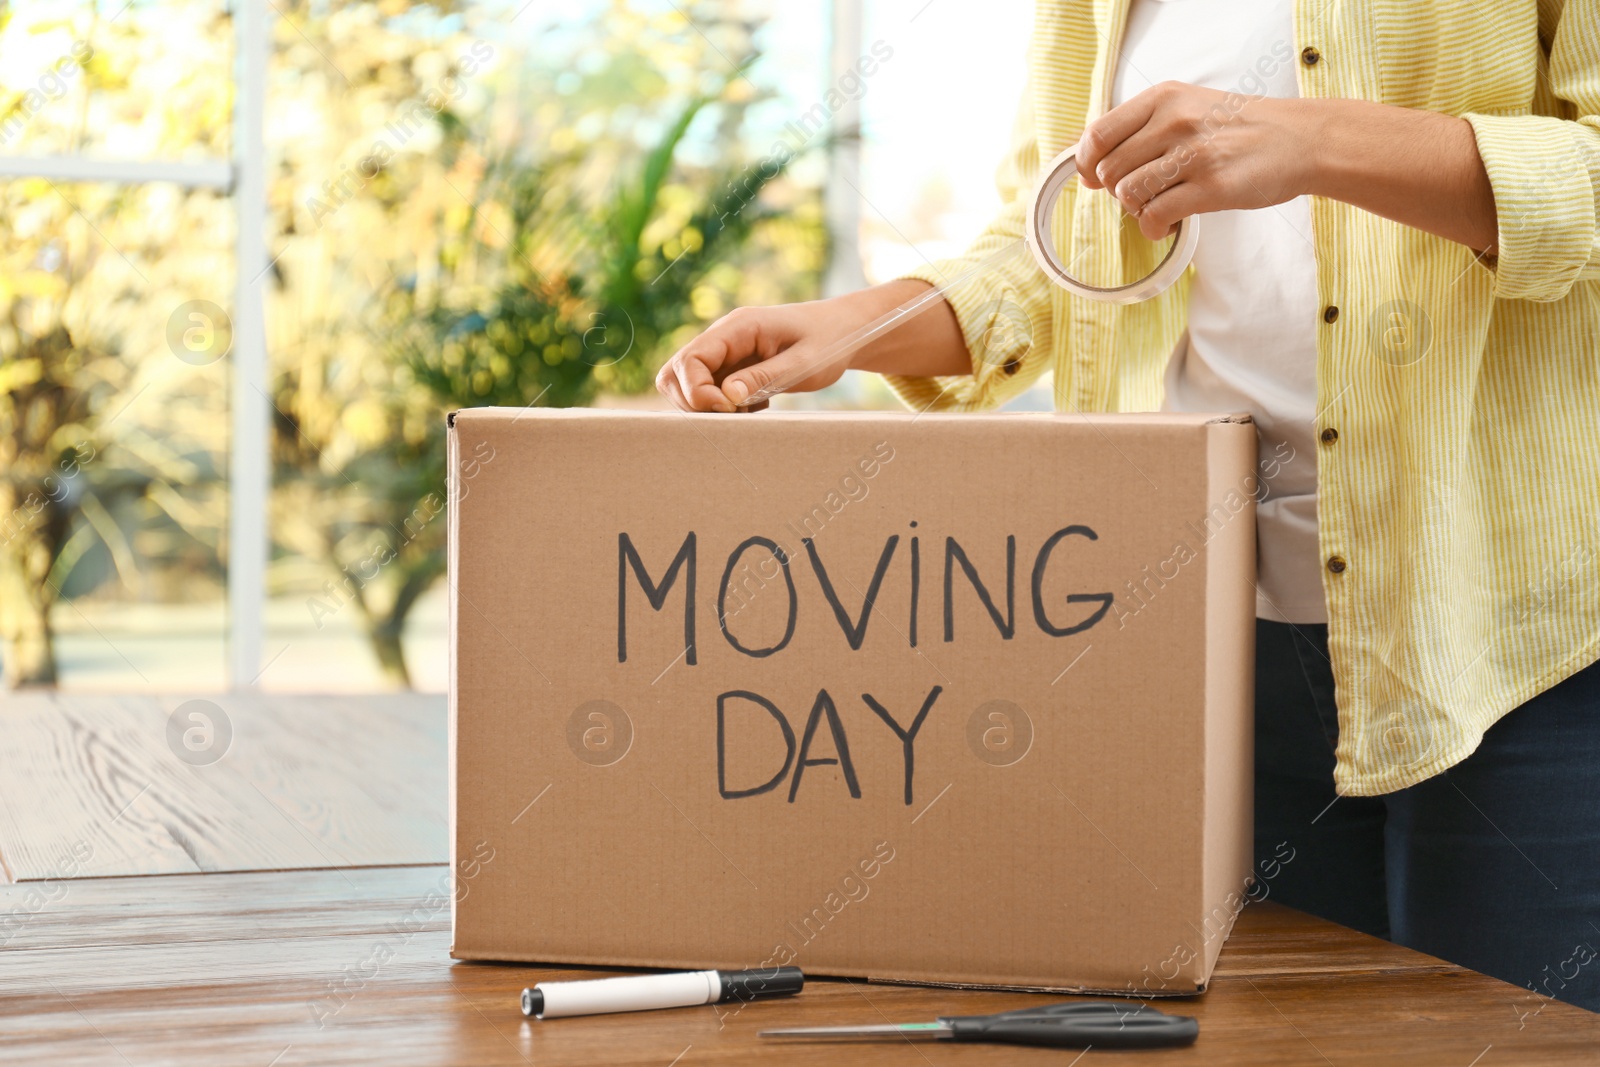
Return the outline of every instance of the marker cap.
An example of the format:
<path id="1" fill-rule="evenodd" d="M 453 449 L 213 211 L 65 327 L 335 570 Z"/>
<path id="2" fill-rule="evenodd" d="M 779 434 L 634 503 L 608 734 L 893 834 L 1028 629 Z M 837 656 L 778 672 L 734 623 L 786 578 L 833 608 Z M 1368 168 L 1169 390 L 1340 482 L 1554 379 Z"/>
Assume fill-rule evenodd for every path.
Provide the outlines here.
<path id="1" fill-rule="evenodd" d="M 805 979 L 801 968 L 789 966 L 738 971 L 718 971 L 722 986 L 721 1001 L 747 1001 L 795 994 L 802 990 Z"/>

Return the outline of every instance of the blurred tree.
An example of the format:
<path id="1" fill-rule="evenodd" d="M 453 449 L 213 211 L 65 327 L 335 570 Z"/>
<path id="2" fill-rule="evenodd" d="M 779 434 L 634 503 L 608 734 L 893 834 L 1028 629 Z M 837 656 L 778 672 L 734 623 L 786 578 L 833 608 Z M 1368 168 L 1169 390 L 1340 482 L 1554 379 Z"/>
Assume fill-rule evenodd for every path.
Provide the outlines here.
<path id="1" fill-rule="evenodd" d="M 434 74 L 440 86 L 480 81 L 441 97 L 427 156 L 375 150 L 349 168 L 361 180 L 358 196 L 288 206 L 285 236 L 304 232 L 314 240 L 279 260 L 300 315 L 296 337 L 276 339 L 279 483 L 275 528 L 283 545 L 329 563 L 337 573 L 305 601 L 316 623 L 352 604 L 386 675 L 401 685 L 410 681 L 401 641 L 408 612 L 443 572 L 444 410 L 472 404 L 569 406 L 589 402 L 598 393 L 647 389 L 667 345 L 738 288 L 745 268 L 781 279 L 791 299 L 814 285 L 821 258 L 820 206 L 811 191 L 792 191 L 781 243 L 761 245 L 758 239 L 780 213 L 758 202 L 764 189 L 784 175 L 788 159 L 748 161 L 741 137 L 746 108 L 758 98 L 741 67 L 710 79 L 703 71 L 724 61 L 708 48 L 685 67 L 681 47 L 653 52 L 629 5 L 619 4 L 588 29 L 602 62 L 573 92 L 572 112 L 531 137 L 521 101 L 486 91 L 482 43 L 459 37 L 432 49 L 451 58 L 442 67 L 419 54 L 396 63 L 398 43 L 381 44 L 395 67 Z M 713 163 L 690 165 L 681 153 L 696 118 L 714 107 L 722 112 Z M 639 88 L 666 89 L 672 80 L 693 85 L 657 123 L 643 121 Z M 388 107 L 404 116 L 407 98 L 427 98 L 427 84 L 400 80 Z M 729 22 L 748 66 L 752 24 Z M 799 247 L 801 269 L 760 270 Z M 637 128 L 661 127 L 653 142 L 615 122 L 625 112 Z M 338 307 L 341 292 L 353 284 L 373 294 Z M 364 148 L 375 143 L 354 128 L 336 135 Z M 493 107 L 502 100 L 514 105 L 512 122 L 499 123 Z M 512 86 L 526 68 L 507 62 L 499 74 Z M 373 237 L 392 234 L 387 254 L 374 254 Z M 573 133 L 580 123 L 597 130 L 588 143 Z M 681 39 L 687 26 L 655 26 Z"/>
<path id="2" fill-rule="evenodd" d="M 113 393 L 119 367 L 106 353 L 79 346 L 56 316 L 13 300 L 0 330 L 0 341 L 8 355 L 0 367 L 0 633 L 7 643 L 2 657 L 8 686 L 48 685 L 57 682 L 51 611 L 60 594 L 62 553 L 87 498 L 83 468 L 97 454 L 91 424 L 95 405 Z"/>
<path id="3" fill-rule="evenodd" d="M 356 419 L 362 443 L 351 458 L 332 471 L 308 445 L 311 435 L 297 419 L 314 405 L 291 402 L 278 408 L 275 457 L 292 476 L 279 481 L 277 527 L 289 544 L 337 572 L 305 600 L 309 618 L 320 631 L 328 619 L 350 605 L 357 612 L 381 672 L 398 685 L 411 684 L 402 641 L 406 619 L 419 598 L 444 572 L 445 461 L 442 422 L 436 407 L 413 389 L 409 411 L 388 391 Z M 279 398 L 297 393 L 298 381 L 289 375 L 279 380 Z M 363 431 L 360 419 L 376 420 Z"/>

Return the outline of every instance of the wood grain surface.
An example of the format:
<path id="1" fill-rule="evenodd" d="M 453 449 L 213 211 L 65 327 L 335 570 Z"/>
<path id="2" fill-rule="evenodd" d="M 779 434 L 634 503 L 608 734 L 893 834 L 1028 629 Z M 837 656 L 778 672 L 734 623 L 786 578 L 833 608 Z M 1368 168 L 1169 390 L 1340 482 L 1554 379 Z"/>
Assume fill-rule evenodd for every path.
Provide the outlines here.
<path id="1" fill-rule="evenodd" d="M 193 751 L 168 722 L 185 698 L 35 694 L 0 698 L 0 866 L 14 882 L 0 888 L 0 1063 L 129 1064 L 614 1064 L 672 1067 L 707 1062 L 940 1064 L 944 1063 L 1295 1064 L 1411 1064 L 1444 1067 L 1600 1063 L 1600 1016 L 1272 904 L 1248 907 L 1223 953 L 1209 993 L 1159 1007 L 1199 1017 L 1203 1034 L 1194 1048 L 1141 1053 L 1061 1052 L 980 1045 L 773 1043 L 754 1036 L 766 1027 L 873 1023 L 1005 1010 L 1045 1002 L 1050 997 L 813 980 L 798 998 L 754 1004 L 533 1022 L 516 1009 L 520 988 L 545 978 L 595 976 L 610 972 L 453 962 L 449 957 L 444 704 L 437 696 L 334 697 L 213 696 L 201 710 L 227 727 Z"/>
<path id="2" fill-rule="evenodd" d="M 25 692 L 0 696 L 0 873 L 13 882 L 78 877 L 440 863 L 447 860 L 445 703 L 441 696 L 406 694 L 363 697 L 287 697 L 256 694 L 202 697 L 106 696 Z M 168 720 L 192 698 L 207 722 L 182 714 L 175 729 Z"/>
<path id="3" fill-rule="evenodd" d="M 720 1006 L 541 1022 L 523 1020 L 515 1004 L 521 987 L 545 978 L 595 976 L 609 972 L 452 962 L 448 957 L 450 916 L 441 896 L 447 867 L 402 868 L 50 881 L 0 887 L 0 1061 L 33 1064 L 248 1064 L 277 1067 L 307 1064 L 608 1064 L 667 1067 L 717 1063 L 937 1065 L 949 1063 L 1326 1065 L 1389 1064 L 1488 1067 L 1505 1064 L 1593 1064 L 1600 1060 L 1600 1017 L 1270 903 L 1247 908 L 1222 956 L 1212 989 L 1202 997 L 1158 1005 L 1201 1019 L 1199 1044 L 1184 1050 L 1079 1053 L 979 1045 L 770 1043 L 754 1036 L 763 1027 L 886 1022 L 1011 1009 L 1054 999 L 1037 995 L 972 992 L 815 980 L 796 998 L 756 1003 L 734 1012 Z"/>

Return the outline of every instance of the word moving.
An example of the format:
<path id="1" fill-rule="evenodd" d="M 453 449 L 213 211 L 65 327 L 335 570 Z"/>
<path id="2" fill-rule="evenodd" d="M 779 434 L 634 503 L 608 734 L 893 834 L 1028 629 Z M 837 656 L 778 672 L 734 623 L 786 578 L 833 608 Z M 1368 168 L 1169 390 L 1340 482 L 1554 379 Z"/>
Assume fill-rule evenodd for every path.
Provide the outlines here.
<path id="1" fill-rule="evenodd" d="M 740 542 L 728 555 L 718 589 L 718 622 L 723 638 L 733 650 L 752 658 L 766 658 L 783 650 L 794 636 L 801 601 L 789 555 L 772 539 L 757 535 Z M 629 533 L 618 534 L 617 621 L 618 662 L 627 662 L 629 584 L 637 584 L 653 611 L 661 612 L 680 577 L 684 580 L 683 625 L 686 664 L 698 664 L 697 615 L 698 535 L 690 531 L 658 580 L 653 578 Z M 734 575 L 745 553 L 755 551 L 767 552 L 783 577 L 788 614 L 782 637 L 769 645 L 747 644 L 732 632 L 726 607 Z M 956 570 L 973 589 L 1003 640 L 1016 637 L 1017 538 L 1007 535 L 1003 613 L 964 547 L 953 536 L 943 539 L 943 633 L 945 642 L 955 641 Z M 1079 633 L 1097 625 L 1110 609 L 1115 594 L 1107 592 L 1067 594 L 1066 604 L 1097 604 L 1088 614 L 1070 619 L 1053 618 L 1044 597 L 1044 583 L 1059 546 L 1070 538 L 1098 541 L 1097 533 L 1086 525 L 1068 525 L 1047 536 L 1033 557 L 1030 584 L 1033 620 L 1042 633 L 1059 638 Z M 903 540 L 898 533 L 886 539 L 860 605 L 853 613 L 842 597 L 813 538 L 801 538 L 810 571 L 850 650 L 861 650 L 880 591 Z M 922 538 L 914 534 L 908 537 L 910 574 L 907 642 L 914 648 L 918 643 L 919 603 L 922 585 Z"/>

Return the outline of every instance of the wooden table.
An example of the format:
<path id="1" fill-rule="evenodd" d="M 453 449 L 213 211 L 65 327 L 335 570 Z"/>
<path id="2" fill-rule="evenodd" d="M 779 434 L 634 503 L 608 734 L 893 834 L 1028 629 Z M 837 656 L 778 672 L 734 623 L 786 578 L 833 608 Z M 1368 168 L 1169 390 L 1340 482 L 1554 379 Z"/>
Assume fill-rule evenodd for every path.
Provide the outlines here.
<path id="1" fill-rule="evenodd" d="M 1160 1006 L 1199 1017 L 1203 1036 L 1191 1049 L 1144 1053 L 1064 1052 L 943 1044 L 764 1044 L 754 1034 L 764 1027 L 878 1022 L 1011 1009 L 1051 997 L 926 989 L 841 981 L 813 981 L 798 998 L 754 1004 L 730 1014 L 717 1007 L 540 1022 L 524 1021 L 515 1004 L 521 987 L 545 978 L 607 972 L 453 962 L 448 956 L 449 915 L 428 900 L 444 882 L 443 708 L 438 698 L 211 698 L 231 720 L 233 737 L 226 758 L 199 768 L 176 758 L 164 737 L 176 700 L 31 696 L 0 699 L 0 858 L 14 883 L 0 887 L 0 1061 L 24 1063 L 235 1063 L 277 1067 L 326 1063 L 637 1064 L 643 1067 L 742 1062 L 929 1064 L 951 1063 L 1294 1064 L 1396 1063 L 1453 1067 L 1600 1062 L 1600 1016 L 1269 903 L 1245 909 L 1205 996 Z"/>

